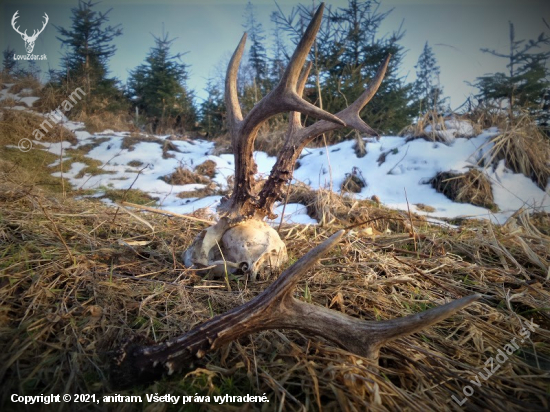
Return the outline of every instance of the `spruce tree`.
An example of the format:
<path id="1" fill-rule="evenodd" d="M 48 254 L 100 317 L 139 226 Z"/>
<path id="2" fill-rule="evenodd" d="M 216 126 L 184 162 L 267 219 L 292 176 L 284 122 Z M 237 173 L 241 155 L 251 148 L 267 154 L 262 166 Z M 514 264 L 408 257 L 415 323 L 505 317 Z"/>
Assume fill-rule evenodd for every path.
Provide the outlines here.
<path id="1" fill-rule="evenodd" d="M 207 99 L 202 103 L 200 108 L 201 118 L 201 128 L 206 131 L 208 137 L 212 137 L 225 131 L 225 126 L 224 122 L 226 111 L 223 88 L 217 85 L 210 79 L 207 84 L 206 91 L 208 95 Z"/>
<path id="2" fill-rule="evenodd" d="M 431 110 L 441 112 L 444 110 L 444 104 L 446 99 L 442 97 L 443 90 L 439 81 L 440 69 L 432 49 L 426 42 L 422 52 L 419 57 L 417 64 L 415 65 L 417 78 L 414 84 L 414 91 L 416 99 L 415 104 L 418 108 L 418 113 L 425 113 Z"/>
<path id="3" fill-rule="evenodd" d="M 479 77 L 474 85 L 481 91 L 476 97 L 483 100 L 486 105 L 501 108 L 505 105 L 508 109 L 509 116 L 513 119 L 519 109 L 526 109 L 539 118 L 548 117 L 548 113 L 544 111 L 545 92 L 550 86 L 550 71 L 545 63 L 550 57 L 550 51 L 542 51 L 542 47 L 550 45 L 550 36 L 542 32 L 536 39 L 524 40 L 517 40 L 513 23 L 509 21 L 509 33 L 510 45 L 509 52 L 503 53 L 491 49 L 481 48 L 482 52 L 491 54 L 508 60 L 507 67 L 508 73 L 500 72 Z"/>
<path id="4" fill-rule="evenodd" d="M 57 38 L 68 51 L 62 62 L 63 70 L 59 74 L 69 91 L 79 86 L 86 92 L 85 105 L 90 106 L 93 100 L 99 101 L 105 98 L 120 99 L 121 95 L 120 91 L 116 88 L 117 80 L 113 78 L 108 78 L 108 60 L 116 53 L 116 48 L 112 43 L 114 39 L 122 34 L 122 30 L 119 25 L 113 26 L 107 24 L 109 20 L 108 15 L 111 9 L 103 13 L 93 9 L 98 4 L 91 1 L 79 0 L 78 7 L 72 9 L 72 24 L 70 28 L 66 28 L 55 26 L 59 33 Z M 93 111 L 99 107 L 89 107 Z"/>
<path id="5" fill-rule="evenodd" d="M 250 45 L 250 49 L 248 55 L 248 62 L 253 72 L 253 82 L 254 98 L 256 103 L 260 99 L 266 91 L 268 86 L 267 81 L 268 68 L 267 59 L 267 53 L 264 43 L 266 38 L 262 24 L 258 22 L 256 16 L 253 4 L 249 1 L 246 6 L 245 13 L 245 22 L 243 26 L 247 33 L 247 41 Z"/>
<path id="6" fill-rule="evenodd" d="M 195 127 L 196 111 L 193 104 L 193 93 L 185 86 L 188 78 L 188 65 L 180 61 L 183 53 L 171 54 L 170 48 L 175 39 L 169 39 L 168 32 L 160 37 L 154 36 L 155 45 L 150 51 L 146 58 L 146 62 L 140 65 L 131 72 L 128 81 L 128 90 L 138 110 L 145 116 L 155 132 L 159 133 L 171 129 L 189 130 Z"/>
<path id="7" fill-rule="evenodd" d="M 15 49 L 14 49 L 9 46 L 2 52 L 3 56 L 2 66 L 3 68 L 3 73 L 9 75 L 13 75 L 17 71 L 18 65 L 18 61 L 14 59 Z"/>

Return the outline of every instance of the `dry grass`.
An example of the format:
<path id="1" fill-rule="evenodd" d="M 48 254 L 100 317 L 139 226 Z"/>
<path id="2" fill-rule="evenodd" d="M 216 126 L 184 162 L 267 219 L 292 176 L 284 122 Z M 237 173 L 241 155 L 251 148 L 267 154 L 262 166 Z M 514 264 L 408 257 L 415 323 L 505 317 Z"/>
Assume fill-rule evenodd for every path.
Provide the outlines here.
<path id="1" fill-rule="evenodd" d="M 506 122 L 501 122 L 499 126 L 500 134 L 491 139 L 491 144 L 488 151 L 482 160 L 486 164 L 496 165 L 499 161 L 504 159 L 506 167 L 517 173 L 521 173 L 530 178 L 536 183 L 539 188 L 545 191 L 549 181 L 550 173 L 550 141 L 528 115 L 524 115 L 517 118 L 514 123 Z"/>
<path id="2" fill-rule="evenodd" d="M 13 110 L 3 110 L 0 122 L 0 146 L 11 145 L 16 145 L 23 138 L 27 138 L 33 140 L 39 140 L 42 142 L 56 142 L 67 141 L 73 144 L 77 142 L 75 135 L 65 127 L 61 126 L 46 118 L 32 113 Z M 38 139 L 32 134 L 34 130 L 39 130 L 44 136 Z M 42 129 L 41 126 L 42 124 L 46 130 Z"/>
<path id="3" fill-rule="evenodd" d="M 134 132 L 124 137 L 122 141 L 121 148 L 129 151 L 133 151 L 135 149 L 135 145 L 142 142 L 154 142 L 160 145 L 164 144 L 165 140 L 159 138 L 155 136 L 141 133 L 137 132 Z"/>
<path id="4" fill-rule="evenodd" d="M 366 183 L 361 174 L 360 170 L 354 166 L 351 173 L 347 173 L 345 178 L 341 186 L 341 191 L 351 193 L 361 193 L 362 188 L 366 187 Z"/>
<path id="5" fill-rule="evenodd" d="M 217 184 L 211 183 L 200 189 L 196 189 L 191 191 L 184 191 L 177 194 L 177 197 L 182 199 L 199 198 L 198 199 L 217 194 L 222 194 L 218 189 Z"/>
<path id="6" fill-rule="evenodd" d="M 341 196 L 327 189 L 312 190 L 309 186 L 301 183 L 291 186 L 286 203 L 299 203 L 307 207 L 308 215 L 318 221 L 320 226 L 329 226 L 335 230 L 362 222 L 371 221 L 369 226 L 379 233 L 394 232 L 402 232 L 408 230 L 409 224 L 405 213 L 395 210 L 381 208 L 378 202 L 367 200 L 357 200 L 349 196 Z M 425 217 L 415 216 L 417 222 L 425 222 Z"/>
<path id="7" fill-rule="evenodd" d="M 15 84 L 11 86 L 8 92 L 14 94 L 18 94 L 25 89 L 29 89 L 29 92 L 23 94 L 26 96 L 39 96 L 43 87 L 43 86 L 37 78 L 31 75 L 25 75 L 27 76 L 18 77 Z M 23 95 L 21 97 L 25 97 Z"/>
<path id="8" fill-rule="evenodd" d="M 266 394 L 271 403 L 248 405 L 248 410 L 410 411 L 477 410 L 541 411 L 550 408 L 550 320 L 547 272 L 550 259 L 549 215 L 531 216 L 519 212 L 508 225 L 498 228 L 478 221 L 458 230 L 415 224 L 415 239 L 406 231 L 372 237 L 354 231 L 300 283 L 296 294 L 307 301 L 368 320 L 390 319 L 419 311 L 474 292 L 483 293 L 483 299 L 454 317 L 382 349 L 379 363 L 356 356 L 319 339 L 292 331 L 271 331 L 254 334 L 219 350 L 195 365 L 196 369 L 187 375 L 167 378 L 152 385 L 118 392 L 109 383 L 109 351 L 122 343 L 126 337 L 139 334 L 158 341 L 178 335 L 256 295 L 269 284 L 260 282 L 246 285 L 234 278 L 231 293 L 220 283 L 202 280 L 180 264 L 177 257 L 203 226 L 195 222 L 142 213 L 141 220 L 96 202 L 63 200 L 33 189 L 4 184 L 0 191 L 0 238 L 3 244 L 0 256 L 0 408 L 11 410 L 10 394 L 79 393 L 142 395 L 152 393 L 179 395 Z M 515 338 L 518 343 L 523 325 L 532 318 L 538 327 L 490 378 L 480 384 L 461 409 L 451 398 L 463 399 L 462 388 L 487 366 L 486 362 Z M 304 228 L 289 225 L 282 231 L 292 261 L 330 235 L 335 227 Z M 194 404 L 196 410 L 232 410 L 230 405 Z M 111 410 L 131 410 L 131 404 L 112 404 Z M 82 405 L 89 410 L 104 410 L 104 404 Z M 141 407 L 157 411 L 158 405 L 147 405 Z M 386 221 L 394 220 L 386 211 Z"/>
<path id="9" fill-rule="evenodd" d="M 422 138 L 429 141 L 441 141 L 445 142 L 444 136 L 441 132 L 448 130 L 445 124 L 445 119 L 438 111 L 429 111 L 421 116 L 416 123 L 408 126 L 399 132 L 398 136 L 406 136 L 414 138 Z M 455 119 L 461 121 L 468 121 L 474 128 L 474 135 L 479 135 L 483 129 L 479 124 L 473 121 L 467 116 L 455 116 Z M 425 128 L 431 125 L 431 130 L 426 132 Z"/>
<path id="10" fill-rule="evenodd" d="M 112 113 L 108 111 L 106 111 L 99 114 L 88 114 L 82 111 L 74 120 L 83 122 L 87 131 L 91 133 L 97 133 L 106 130 L 112 130 L 116 132 L 125 131 L 137 131 L 130 115 L 125 112 Z"/>
<path id="11" fill-rule="evenodd" d="M 192 171 L 186 167 L 178 166 L 173 173 L 162 178 L 165 182 L 171 185 L 201 184 L 208 184 L 212 181 L 207 177 Z"/>
<path id="12" fill-rule="evenodd" d="M 25 112 L 9 110 L 2 110 L 0 120 L 0 182 L 14 182 L 29 187 L 37 186 L 50 191 L 66 193 L 71 191 L 70 185 L 63 179 L 50 175 L 54 172 L 60 171 L 60 167 L 49 167 L 55 162 L 59 162 L 59 157 L 49 152 L 41 150 L 36 146 L 27 152 L 23 152 L 16 147 L 21 139 L 35 140 L 32 131 L 40 128 L 40 124 L 46 119 L 40 116 Z M 57 143 L 64 141 L 77 142 L 74 134 L 65 128 L 50 122 L 51 126 L 39 142 L 44 143 Z M 68 162 L 63 162 L 63 167 L 69 167 Z"/>
<path id="13" fill-rule="evenodd" d="M 439 172 L 435 177 L 430 180 L 430 184 L 435 188 L 437 192 L 442 193 L 451 200 L 462 203 L 469 203 L 489 209 L 496 212 L 498 208 L 494 202 L 491 185 L 488 179 L 483 173 L 476 169 L 471 169 L 466 173 L 461 174 L 450 172 Z"/>
<path id="14" fill-rule="evenodd" d="M 196 166 L 195 168 L 195 172 L 199 174 L 207 177 L 211 179 L 215 177 L 217 163 L 212 160 L 207 160 L 202 163 Z"/>

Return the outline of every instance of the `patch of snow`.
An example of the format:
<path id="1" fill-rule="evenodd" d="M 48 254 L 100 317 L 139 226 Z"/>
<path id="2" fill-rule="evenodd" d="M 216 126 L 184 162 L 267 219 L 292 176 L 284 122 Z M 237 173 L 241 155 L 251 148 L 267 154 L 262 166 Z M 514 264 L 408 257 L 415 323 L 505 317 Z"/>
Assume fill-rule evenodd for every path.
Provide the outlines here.
<path id="1" fill-rule="evenodd" d="M 29 97 L 25 97 L 19 98 L 19 101 L 25 103 L 28 107 L 32 107 L 35 101 L 39 100 L 40 99 L 39 97 L 35 97 L 27 96 Z"/>

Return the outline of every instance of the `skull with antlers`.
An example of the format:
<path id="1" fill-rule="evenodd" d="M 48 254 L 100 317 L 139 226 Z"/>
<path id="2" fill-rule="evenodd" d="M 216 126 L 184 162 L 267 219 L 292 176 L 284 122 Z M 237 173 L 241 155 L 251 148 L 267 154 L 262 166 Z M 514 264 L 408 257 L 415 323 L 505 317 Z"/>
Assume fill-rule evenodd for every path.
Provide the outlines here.
<path id="1" fill-rule="evenodd" d="M 237 95 L 237 75 L 246 40 L 246 32 L 242 38 L 228 66 L 225 88 L 228 124 L 235 158 L 235 181 L 232 196 L 223 200 L 217 211 L 223 214 L 219 222 L 201 233 L 182 256 L 186 266 L 203 267 L 220 265 L 220 258 L 226 259 L 225 267 L 244 268 L 252 278 L 256 278 L 259 271 L 267 266 L 280 267 L 287 259 L 286 247 L 277 234 L 263 219 L 276 217 L 273 212 L 274 204 L 282 199 L 284 185 L 290 181 L 295 164 L 301 152 L 316 136 L 348 126 L 366 134 L 377 135 L 360 117 L 359 113 L 375 94 L 383 80 L 389 61 L 389 55 L 383 62 L 368 87 L 359 98 L 345 109 L 336 114 L 328 113 L 303 99 L 302 94 L 312 65 L 305 62 L 321 24 L 323 9 L 323 3 L 318 9 L 298 45 L 278 85 L 252 108 L 250 112 L 243 118 Z M 284 145 L 268 178 L 261 187 L 255 176 L 257 167 L 253 158 L 254 141 L 261 125 L 275 114 L 289 112 L 289 123 Z M 300 117 L 302 113 L 319 120 L 304 128 Z M 260 242 L 262 247 L 248 248 L 251 242 Z M 241 261 L 230 261 L 234 257 Z"/>
<path id="2" fill-rule="evenodd" d="M 43 26 L 39 31 L 33 30 L 33 35 L 29 37 L 26 33 L 26 29 L 23 33 L 19 31 L 19 26 L 15 26 L 18 15 L 18 11 L 16 11 L 12 19 L 11 23 L 14 30 L 19 33 L 25 42 L 26 49 L 29 54 L 33 52 L 35 42 L 39 34 L 43 31 L 47 24 L 49 20 L 48 14 L 44 13 L 45 22 L 44 20 Z"/>

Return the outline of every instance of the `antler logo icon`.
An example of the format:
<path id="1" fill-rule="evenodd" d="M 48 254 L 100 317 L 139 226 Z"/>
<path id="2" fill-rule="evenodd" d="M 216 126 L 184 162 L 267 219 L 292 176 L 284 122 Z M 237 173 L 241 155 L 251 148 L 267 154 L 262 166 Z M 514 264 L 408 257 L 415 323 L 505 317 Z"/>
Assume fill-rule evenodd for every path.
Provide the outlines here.
<path id="1" fill-rule="evenodd" d="M 36 40 L 39 34 L 43 31 L 47 24 L 49 20 L 48 14 L 44 13 L 45 22 L 44 20 L 43 27 L 37 32 L 35 29 L 32 36 L 28 36 L 26 33 L 27 30 L 23 33 L 19 31 L 19 25 L 16 29 L 15 23 L 16 25 L 16 20 L 19 16 L 18 15 L 18 11 L 16 11 L 11 21 L 13 29 L 18 33 L 19 33 L 25 42 L 25 46 L 28 54 L 32 53 L 34 46 Z"/>

